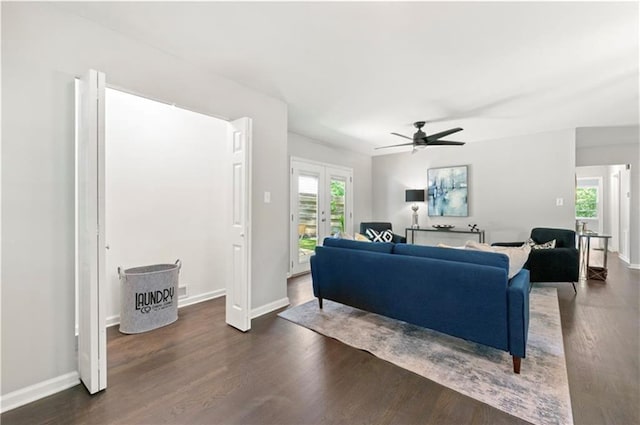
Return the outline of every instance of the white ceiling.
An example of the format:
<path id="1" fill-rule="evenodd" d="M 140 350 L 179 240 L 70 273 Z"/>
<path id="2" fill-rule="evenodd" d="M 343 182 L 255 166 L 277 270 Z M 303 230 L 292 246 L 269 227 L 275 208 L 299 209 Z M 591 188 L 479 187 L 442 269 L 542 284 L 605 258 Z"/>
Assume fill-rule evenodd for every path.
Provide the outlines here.
<path id="1" fill-rule="evenodd" d="M 469 142 L 585 126 L 637 125 L 639 121 L 639 44 L 638 3 L 585 2 L 492 2 L 372 2 L 230 3 L 93 2 L 87 3 L 67 3 L 60 7 L 253 88 L 284 100 L 289 106 L 289 131 L 372 155 L 374 146 L 403 143 L 389 132 L 413 134 L 412 121 L 434 121 L 425 128 L 428 134 L 458 126 L 465 130 L 447 139 Z M 390 153 L 397 150 L 382 150 L 375 153 Z"/>

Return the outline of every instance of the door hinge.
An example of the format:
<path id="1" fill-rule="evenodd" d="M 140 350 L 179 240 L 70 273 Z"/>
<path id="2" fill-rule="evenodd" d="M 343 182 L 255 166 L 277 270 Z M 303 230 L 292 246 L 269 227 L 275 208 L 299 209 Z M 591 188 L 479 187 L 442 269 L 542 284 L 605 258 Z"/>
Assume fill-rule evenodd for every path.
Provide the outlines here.
<path id="1" fill-rule="evenodd" d="M 352 184 L 353 180 L 351 176 L 349 179 Z"/>
<path id="2" fill-rule="evenodd" d="M 293 271 L 294 264 L 293 260 L 291 263 L 291 268 Z"/>
<path id="3" fill-rule="evenodd" d="M 291 169 L 291 173 L 293 176 L 294 172 L 294 170 L 292 167 Z"/>
<path id="4" fill-rule="evenodd" d="M 294 214 L 291 215 L 291 220 L 294 221 Z"/>

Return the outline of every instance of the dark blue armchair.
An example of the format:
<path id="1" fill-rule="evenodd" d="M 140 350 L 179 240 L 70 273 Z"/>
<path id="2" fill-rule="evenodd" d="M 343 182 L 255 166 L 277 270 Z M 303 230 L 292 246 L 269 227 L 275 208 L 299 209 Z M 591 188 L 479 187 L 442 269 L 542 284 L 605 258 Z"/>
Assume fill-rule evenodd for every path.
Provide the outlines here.
<path id="1" fill-rule="evenodd" d="M 381 232 L 385 230 L 389 230 L 393 232 L 392 228 L 392 224 L 389 222 L 360 222 L 360 234 L 367 236 L 366 235 L 366 230 L 370 228 L 377 232 Z M 406 243 L 406 238 L 403 236 L 397 234 L 393 234 L 393 240 L 390 242 L 397 243 Z"/>
<path id="2" fill-rule="evenodd" d="M 530 271 L 530 282 L 571 282 L 575 293 L 576 290 L 575 283 L 579 278 L 579 254 L 576 245 L 576 233 L 572 230 L 548 228 L 534 228 L 531 232 L 531 239 L 537 244 L 541 244 L 556 239 L 556 247 L 551 249 L 532 249 L 527 262 L 523 266 Z M 521 246 L 525 242 L 509 242 L 505 243 L 497 243 L 491 244 L 497 246 Z"/>

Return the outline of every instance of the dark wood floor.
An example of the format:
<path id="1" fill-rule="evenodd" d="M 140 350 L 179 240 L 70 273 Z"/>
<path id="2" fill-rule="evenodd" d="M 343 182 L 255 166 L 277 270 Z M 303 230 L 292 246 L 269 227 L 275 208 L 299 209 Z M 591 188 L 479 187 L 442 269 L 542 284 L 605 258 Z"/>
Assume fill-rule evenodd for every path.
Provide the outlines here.
<path id="1" fill-rule="evenodd" d="M 81 385 L 6 413 L 0 418 L 3 425 L 20 424 L 237 424 L 397 423 L 470 424 L 516 424 L 525 422 L 384 361 L 281 319 L 275 313 L 253 320 L 251 332 L 244 334 L 224 325 L 224 298 L 181 309 L 178 322 L 150 333 L 126 336 L 111 328 L 108 333 L 108 390 L 90 397 Z M 574 419 L 576 424 L 640 424 L 639 400 L 639 272 L 628 269 L 612 255 L 608 283 L 593 281 L 579 284 L 576 296 L 570 284 L 559 285 L 559 297 Z M 309 276 L 303 276 L 289 281 L 289 295 L 293 305 L 312 298 Z"/>

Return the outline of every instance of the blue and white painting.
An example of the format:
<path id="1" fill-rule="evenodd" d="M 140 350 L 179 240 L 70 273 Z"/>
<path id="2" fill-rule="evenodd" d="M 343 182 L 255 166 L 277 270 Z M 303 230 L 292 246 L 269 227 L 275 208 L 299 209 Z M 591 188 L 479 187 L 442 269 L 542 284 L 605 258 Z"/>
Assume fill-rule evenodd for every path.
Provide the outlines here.
<path id="1" fill-rule="evenodd" d="M 457 216 L 461 217 L 468 216 L 468 196 L 467 173 L 467 166 L 458 166 L 454 167 L 438 168 L 428 170 L 428 216 Z"/>

